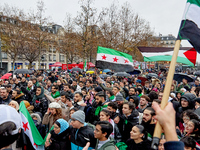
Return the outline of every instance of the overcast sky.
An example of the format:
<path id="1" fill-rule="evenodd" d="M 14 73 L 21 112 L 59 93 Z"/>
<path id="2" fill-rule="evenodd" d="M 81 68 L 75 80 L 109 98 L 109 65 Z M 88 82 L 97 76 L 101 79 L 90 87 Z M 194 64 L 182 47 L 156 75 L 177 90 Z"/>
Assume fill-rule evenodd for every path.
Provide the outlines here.
<path id="1" fill-rule="evenodd" d="M 160 34 L 165 35 L 172 34 L 176 37 L 178 32 L 181 20 L 185 6 L 186 0 L 117 0 L 113 1 L 116 2 L 119 6 L 126 2 L 130 3 L 130 5 L 134 11 L 135 12 L 139 14 L 139 16 L 149 22 L 151 27 L 155 32 L 157 36 L 160 32 Z M 45 5 L 46 9 L 46 16 L 51 16 L 53 22 L 62 25 L 64 19 L 67 12 L 71 14 L 74 18 L 78 12 L 76 11 L 80 11 L 80 5 L 79 0 L 44 0 Z M 21 8 L 27 11 L 30 9 L 36 9 L 37 0 L 0 0 L 2 5 L 4 3 Z M 104 7 L 109 7 L 113 0 L 95 0 L 93 6 L 97 8 L 99 11 Z M 190 46 L 190 45 L 187 41 L 183 42 L 182 43 L 183 46 Z"/>

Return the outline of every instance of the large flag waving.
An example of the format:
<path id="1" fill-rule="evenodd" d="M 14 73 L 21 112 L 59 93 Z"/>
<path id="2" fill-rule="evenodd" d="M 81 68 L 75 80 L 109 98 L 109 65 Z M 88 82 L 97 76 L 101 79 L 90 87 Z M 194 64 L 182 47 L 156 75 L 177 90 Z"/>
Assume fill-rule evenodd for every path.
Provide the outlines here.
<path id="1" fill-rule="evenodd" d="M 185 9 L 182 20 L 181 25 L 179 30 L 178 39 L 183 40 L 181 39 L 186 39 L 192 44 L 196 51 L 200 53 L 200 0 L 187 0 L 186 6 Z"/>
<path id="2" fill-rule="evenodd" d="M 25 105 L 23 101 L 20 103 L 20 107 L 19 111 L 22 121 L 22 127 L 24 131 L 25 135 L 26 134 L 29 139 L 31 143 L 33 148 L 36 150 L 44 150 L 44 141 L 36 127 L 28 111 L 25 106 Z"/>
<path id="3" fill-rule="evenodd" d="M 117 72 L 121 72 L 126 71 L 124 72 L 129 72 L 133 71 L 133 63 L 132 56 L 125 53 L 114 50 L 115 49 L 106 48 L 98 46 L 96 62 L 96 67 L 98 68 L 105 69 L 109 69 L 113 70 Z"/>
<path id="4" fill-rule="evenodd" d="M 141 52 L 144 58 L 144 61 L 148 62 L 161 61 L 171 61 L 171 60 L 173 53 L 173 48 L 165 47 L 138 47 L 138 48 Z M 197 55 L 197 53 L 195 49 L 190 47 L 181 47 L 178 54 L 177 61 L 178 63 L 187 64 L 185 65 L 195 66 Z"/>

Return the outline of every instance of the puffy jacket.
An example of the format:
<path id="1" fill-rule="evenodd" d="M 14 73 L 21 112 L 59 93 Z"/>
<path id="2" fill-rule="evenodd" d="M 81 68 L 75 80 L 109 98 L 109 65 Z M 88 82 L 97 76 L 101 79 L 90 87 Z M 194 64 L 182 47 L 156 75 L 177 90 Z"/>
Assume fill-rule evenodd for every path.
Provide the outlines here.
<path id="1" fill-rule="evenodd" d="M 90 148 L 89 146 L 88 150 L 94 149 L 96 144 L 96 139 L 94 137 L 94 129 L 90 126 L 85 123 L 84 126 L 79 129 L 72 128 L 72 126 L 70 126 L 71 136 L 71 149 L 74 150 L 82 150 L 83 148 L 87 143 L 88 142 L 90 142 Z"/>
<path id="2" fill-rule="evenodd" d="M 102 147 L 98 149 L 98 146 L 99 140 L 97 140 L 97 144 L 96 145 L 95 150 L 116 150 L 115 145 L 115 143 L 113 139 L 110 139 L 110 140 L 101 146 Z"/>
<path id="3" fill-rule="evenodd" d="M 131 115 L 127 117 L 123 115 L 121 117 L 120 115 L 120 120 L 118 124 L 118 127 L 120 132 L 122 136 L 122 141 L 124 142 L 130 138 L 130 131 L 131 131 L 133 126 L 137 125 L 139 122 L 139 118 L 138 120 L 139 113 L 135 110 L 134 110 Z"/>

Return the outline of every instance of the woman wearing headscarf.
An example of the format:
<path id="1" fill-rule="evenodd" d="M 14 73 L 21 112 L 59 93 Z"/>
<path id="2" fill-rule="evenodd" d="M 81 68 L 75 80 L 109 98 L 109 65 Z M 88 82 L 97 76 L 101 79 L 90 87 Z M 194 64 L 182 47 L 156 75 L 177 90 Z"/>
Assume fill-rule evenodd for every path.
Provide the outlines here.
<path id="1" fill-rule="evenodd" d="M 63 119 L 58 119 L 54 124 L 54 128 L 48 135 L 46 139 L 45 146 L 46 147 L 48 147 L 48 150 L 71 150 L 71 145 L 69 139 L 70 132 L 69 127 L 69 126 L 68 122 Z"/>
<path id="2" fill-rule="evenodd" d="M 44 94 L 44 88 L 40 86 L 38 86 L 36 90 L 36 94 L 34 96 L 32 101 L 34 108 L 34 112 L 38 112 L 42 113 L 43 116 L 46 112 L 48 108 L 48 101 L 45 95 Z"/>

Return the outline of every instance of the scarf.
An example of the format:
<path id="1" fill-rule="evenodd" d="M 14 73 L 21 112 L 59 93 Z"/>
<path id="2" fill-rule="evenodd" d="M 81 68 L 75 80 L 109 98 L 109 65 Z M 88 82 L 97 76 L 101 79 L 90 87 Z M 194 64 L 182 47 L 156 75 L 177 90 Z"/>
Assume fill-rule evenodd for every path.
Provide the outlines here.
<path id="1" fill-rule="evenodd" d="M 63 119 L 59 119 L 55 122 L 60 128 L 60 132 L 57 134 L 60 134 L 66 130 L 66 128 L 67 130 L 69 126 L 68 122 Z"/>
<path id="2" fill-rule="evenodd" d="M 115 124 L 114 121 L 111 119 L 109 119 L 109 123 L 111 123 L 113 127 L 113 131 L 110 135 L 109 137 L 113 138 L 114 140 L 114 134 L 115 136 L 114 129 Z"/>
<path id="3" fill-rule="evenodd" d="M 58 91 L 57 90 L 55 94 L 50 93 L 52 94 L 51 95 L 54 99 L 58 97 L 60 97 L 60 92 Z"/>
<path id="4" fill-rule="evenodd" d="M 102 106 L 98 106 L 96 110 L 95 111 L 95 116 L 98 116 L 100 112 L 103 108 L 107 108 L 108 105 L 104 105 Z"/>
<path id="5" fill-rule="evenodd" d="M 41 91 L 40 95 L 36 96 L 38 95 L 34 95 L 32 102 L 33 101 L 34 104 L 35 102 L 35 101 L 43 98 L 44 96 L 44 89 L 45 88 L 41 87 Z"/>

